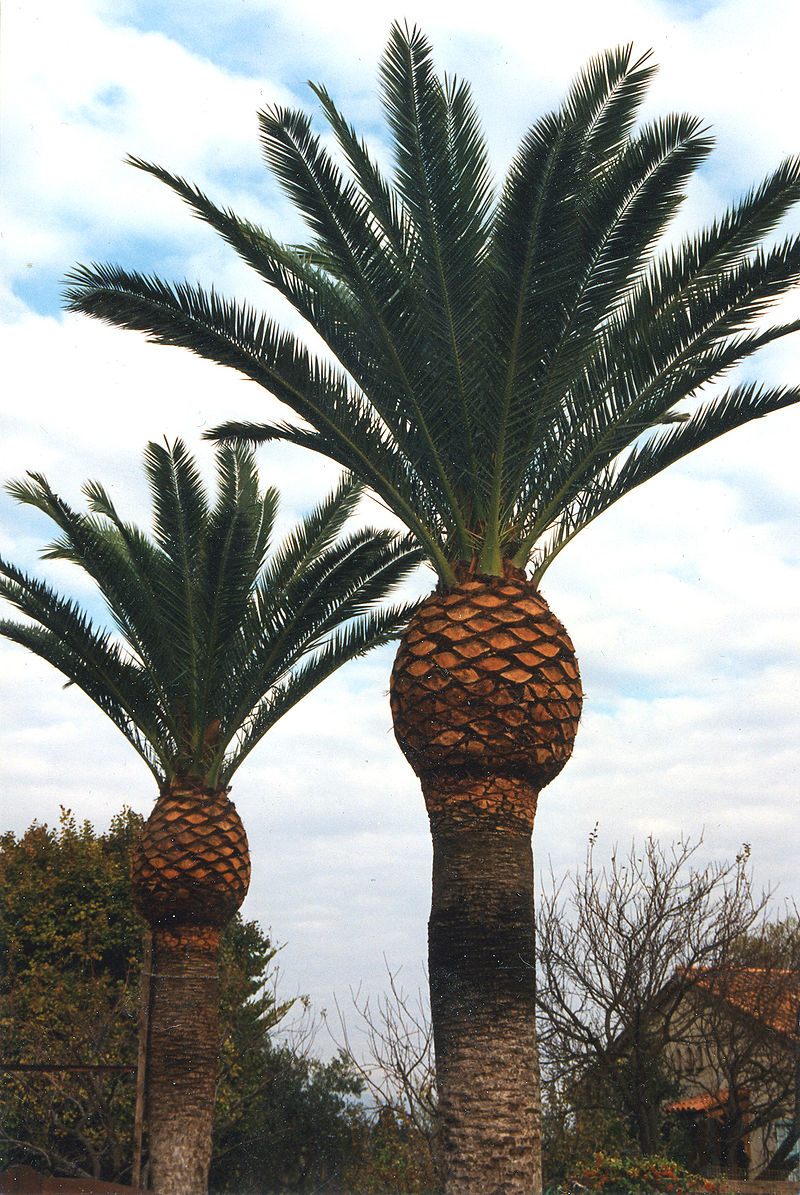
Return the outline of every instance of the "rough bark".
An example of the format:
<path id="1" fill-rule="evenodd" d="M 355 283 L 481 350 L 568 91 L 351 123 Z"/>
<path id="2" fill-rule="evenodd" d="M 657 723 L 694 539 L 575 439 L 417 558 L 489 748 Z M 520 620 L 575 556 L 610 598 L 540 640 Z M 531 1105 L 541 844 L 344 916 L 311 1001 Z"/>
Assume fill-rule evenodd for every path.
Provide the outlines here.
<path id="1" fill-rule="evenodd" d="M 145 826 L 134 855 L 132 870 L 133 896 L 137 909 L 150 925 L 225 925 L 242 903 L 249 884 L 250 860 L 246 834 L 235 807 L 224 791 L 207 791 L 192 781 L 175 781 L 162 792 Z"/>
<path id="2" fill-rule="evenodd" d="M 147 1080 L 148 1131 L 152 1185 L 159 1195 L 204 1195 L 207 1191 L 219 1046 L 218 1005 L 218 973 L 219 929 L 194 926 L 176 929 L 156 928 L 153 932 L 152 978 Z"/>
<path id="3" fill-rule="evenodd" d="M 236 810 L 224 791 L 208 791 L 192 781 L 181 780 L 164 789 L 147 823 L 133 857 L 132 876 L 134 903 L 152 931 L 152 958 L 146 1076 L 146 1111 L 152 1187 L 161 1195 L 207 1195 L 219 1045 L 218 1006 L 218 965 L 220 930 L 239 908 L 249 884 L 250 864 L 246 835 Z"/>
<path id="4" fill-rule="evenodd" d="M 446 1195 L 536 1195 L 541 1191 L 541 1120 L 535 1028 L 534 916 L 531 834 L 539 790 L 557 775 L 571 754 L 583 700 L 577 664 L 569 636 L 531 583 L 509 564 L 503 577 L 483 577 L 463 569 L 457 586 L 437 591 L 420 607 L 401 641 L 392 676 L 391 699 L 396 739 L 422 782 L 434 843 L 433 896 L 429 935 L 431 997 Z"/>
<path id="5" fill-rule="evenodd" d="M 567 633 L 534 586 L 515 569 L 508 577 L 466 576 L 454 589 L 434 592 L 419 608 L 402 638 L 393 670 L 391 696 L 395 735 L 410 764 L 420 777 L 432 772 L 450 774 L 456 779 L 466 773 L 514 777 L 540 790 L 558 774 L 571 755 L 581 711 L 582 695 L 575 651 Z"/>
<path id="6" fill-rule="evenodd" d="M 429 963 L 437 1081 L 447 1193 L 464 1195 L 532 1195 L 540 1181 L 541 1125 L 535 1033 L 535 949 L 533 925 L 533 879 L 530 823 L 516 818 L 502 817 L 460 804 L 454 817 L 449 805 L 437 802 L 430 819 L 434 847 L 432 911 L 429 926 Z M 480 784 L 482 800 L 491 791 L 491 783 Z"/>

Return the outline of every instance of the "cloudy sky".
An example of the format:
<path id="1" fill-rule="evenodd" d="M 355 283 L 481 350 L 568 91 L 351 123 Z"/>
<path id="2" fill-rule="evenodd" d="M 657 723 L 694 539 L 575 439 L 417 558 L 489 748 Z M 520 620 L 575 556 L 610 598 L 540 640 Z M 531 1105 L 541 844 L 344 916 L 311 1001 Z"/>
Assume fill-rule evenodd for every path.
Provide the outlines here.
<path id="1" fill-rule="evenodd" d="M 646 111 L 689 110 L 707 119 L 718 144 L 684 207 L 683 226 L 699 226 L 800 146 L 800 80 L 795 59 L 800 20 L 793 0 L 563 0 L 558 4 L 429 0 L 424 4 L 247 0 L 5 0 L 3 18 L 2 398 L 0 402 L 0 480 L 36 469 L 73 502 L 87 477 L 103 479 L 130 515 L 147 517 L 139 459 L 147 439 L 181 435 L 208 461 L 200 432 L 226 417 L 258 418 L 267 408 L 264 393 L 230 373 L 60 310 L 60 282 L 74 263 L 98 260 L 209 282 L 267 306 L 271 301 L 229 252 L 158 183 L 122 164 L 126 152 L 159 162 L 286 239 L 301 231 L 259 160 L 256 111 L 274 101 L 314 108 L 306 80 L 324 81 L 342 108 L 377 144 L 384 135 L 375 87 L 377 64 L 393 18 L 419 21 L 434 43 L 441 67 L 472 80 L 499 174 L 532 120 L 559 101 L 580 63 L 609 45 L 632 41 L 661 64 Z M 646 836 L 705 835 L 704 857 L 729 858 L 750 842 L 758 882 L 800 897 L 797 818 L 800 706 L 800 409 L 737 432 L 636 493 L 587 531 L 549 571 L 543 591 L 572 634 L 582 666 L 587 703 L 574 759 L 541 798 L 534 841 L 538 865 L 560 874 L 581 859 L 591 828 L 599 822 L 600 850 Z M 429 835 L 416 780 L 393 742 L 386 693 L 392 654 L 386 650 L 344 670 L 276 727 L 237 775 L 234 796 L 251 838 L 255 874 L 246 907 L 284 946 L 284 990 L 309 992 L 320 1010 L 358 984 L 380 991 L 387 962 L 413 989 L 422 980 L 430 868 Z M 146 814 L 155 798 L 150 775 L 110 723 L 82 695 L 21 649 L 0 647 L 0 828 L 21 831 L 35 818 L 54 824 L 62 804 L 102 828 L 125 802 Z M 39 565 L 36 552 L 49 535 L 47 520 L 0 496 L 0 550 L 8 559 L 42 570 L 88 602 L 92 595 L 68 568 Z M 295 518 L 328 488 L 332 469 L 277 445 L 261 451 L 262 474 L 284 492 L 286 519 Z M 768 382 L 800 382 L 800 336 L 760 357 L 757 375 Z"/>

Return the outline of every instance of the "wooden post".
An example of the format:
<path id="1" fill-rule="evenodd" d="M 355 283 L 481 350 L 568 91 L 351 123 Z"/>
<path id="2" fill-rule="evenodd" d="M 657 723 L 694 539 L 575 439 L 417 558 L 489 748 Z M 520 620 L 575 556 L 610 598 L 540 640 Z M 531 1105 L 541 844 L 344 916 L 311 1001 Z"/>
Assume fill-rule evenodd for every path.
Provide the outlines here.
<path id="1" fill-rule="evenodd" d="M 143 954 L 140 987 L 136 1095 L 135 1109 L 132 1184 L 134 1188 L 139 1188 L 141 1184 L 142 1150 L 145 1113 L 145 1094 L 151 994 L 152 938 L 149 928 L 143 933 Z"/>

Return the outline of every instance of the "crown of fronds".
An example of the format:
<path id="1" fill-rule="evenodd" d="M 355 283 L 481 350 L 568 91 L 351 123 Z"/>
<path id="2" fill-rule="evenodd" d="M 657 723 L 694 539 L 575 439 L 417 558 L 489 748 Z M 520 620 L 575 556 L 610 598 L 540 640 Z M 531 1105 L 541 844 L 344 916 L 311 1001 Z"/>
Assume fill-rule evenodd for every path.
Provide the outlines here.
<path id="1" fill-rule="evenodd" d="M 504 558 L 539 575 L 574 535 L 626 493 L 692 451 L 741 424 L 798 401 L 798 390 L 724 381 L 754 351 L 800 327 L 798 321 L 767 326 L 764 313 L 799 279 L 799 239 L 768 240 L 800 193 L 800 162 L 789 159 L 707 229 L 677 243 L 666 235 L 691 178 L 712 147 L 708 134 L 693 116 L 674 115 L 637 127 L 637 115 L 654 67 L 625 46 L 591 60 L 559 108 L 535 122 L 496 194 L 481 129 L 467 84 L 434 74 L 430 46 L 420 31 L 394 26 L 379 79 L 395 162 L 388 178 L 322 86 L 313 89 L 341 152 L 334 158 L 301 112 L 273 106 L 259 114 L 264 157 L 311 230 L 307 246 L 286 246 L 163 168 L 132 158 L 133 164 L 169 185 L 317 330 L 332 351 L 334 363 L 318 359 L 293 335 L 245 305 L 187 283 L 174 286 L 108 265 L 77 269 L 69 279 L 69 308 L 145 333 L 158 343 L 180 346 L 246 374 L 291 408 L 303 423 L 230 423 L 214 430 L 216 438 L 289 441 L 323 453 L 354 473 L 409 527 L 445 582 L 453 580 L 453 561 L 473 561 L 482 572 L 499 573 Z"/>
<path id="2" fill-rule="evenodd" d="M 225 786 L 239 764 L 280 717 L 340 665 L 401 633 L 411 607 L 381 604 L 394 586 L 409 574 L 421 557 L 410 538 L 365 528 L 346 533 L 343 526 L 359 501 L 360 486 L 349 476 L 275 548 L 272 542 L 279 497 L 276 488 L 260 490 L 252 450 L 242 445 L 220 445 L 217 451 L 217 500 L 210 504 L 194 461 L 180 440 L 171 446 L 149 443 L 144 461 L 152 496 L 153 538 L 121 519 L 106 488 L 94 481 L 84 487 L 89 513 L 74 511 L 38 473 L 8 485 L 12 496 L 45 512 L 61 532 L 43 557 L 72 561 L 93 579 L 105 602 L 114 630 L 96 626 L 77 603 L 0 558 L 0 595 L 27 616 L 28 622 L 0 621 L 0 634 L 44 658 L 87 694 L 124 733 L 163 785 L 176 777 L 194 777 L 210 787 Z"/>

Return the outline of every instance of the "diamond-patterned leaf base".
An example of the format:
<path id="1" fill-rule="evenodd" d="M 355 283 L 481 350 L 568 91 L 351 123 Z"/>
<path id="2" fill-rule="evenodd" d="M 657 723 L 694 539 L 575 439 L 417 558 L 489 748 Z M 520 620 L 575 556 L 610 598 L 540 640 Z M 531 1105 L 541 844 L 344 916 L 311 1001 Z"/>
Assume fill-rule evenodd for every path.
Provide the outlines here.
<path id="1" fill-rule="evenodd" d="M 151 926 L 190 925 L 224 926 L 241 904 L 249 886 L 250 864 L 248 844 L 243 825 L 233 804 L 224 792 L 201 792 L 188 785 L 175 784 L 161 795 L 146 824 L 134 855 L 131 872 L 135 906 Z"/>
<path id="2" fill-rule="evenodd" d="M 419 608 L 402 639 L 392 672 L 391 700 L 395 732 L 400 747 L 419 776 L 439 772 L 518 776 L 539 791 L 557 775 L 571 754 L 582 707 L 582 691 L 575 652 L 568 634 L 533 584 L 520 577 L 468 576 L 448 592 L 432 594 Z"/>

